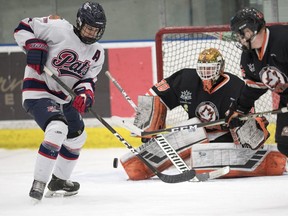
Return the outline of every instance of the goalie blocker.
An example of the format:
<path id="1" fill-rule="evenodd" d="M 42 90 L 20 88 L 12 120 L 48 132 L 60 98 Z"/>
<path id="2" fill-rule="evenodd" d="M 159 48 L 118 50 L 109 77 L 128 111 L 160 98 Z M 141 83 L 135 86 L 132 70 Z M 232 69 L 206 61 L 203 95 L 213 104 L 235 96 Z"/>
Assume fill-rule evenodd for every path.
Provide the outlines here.
<path id="1" fill-rule="evenodd" d="M 165 125 L 167 110 L 166 106 L 161 102 L 160 97 L 156 96 L 154 96 L 142 95 L 138 96 L 138 106 L 136 116 L 133 124 L 144 131 L 152 131 L 161 129 L 165 128 L 166 125 Z M 145 138 L 151 138 L 151 136 L 145 136 Z"/>

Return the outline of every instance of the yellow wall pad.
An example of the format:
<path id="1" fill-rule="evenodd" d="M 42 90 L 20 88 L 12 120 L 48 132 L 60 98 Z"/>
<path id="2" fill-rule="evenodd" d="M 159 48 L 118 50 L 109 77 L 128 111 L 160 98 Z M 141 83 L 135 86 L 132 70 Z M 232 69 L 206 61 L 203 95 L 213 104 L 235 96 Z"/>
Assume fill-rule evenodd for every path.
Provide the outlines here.
<path id="1" fill-rule="evenodd" d="M 44 134 L 42 130 L 38 129 L 0 129 L 0 148 L 14 149 L 19 148 L 38 148 L 43 139 Z M 83 148 L 118 148 L 125 147 L 108 129 L 100 127 L 95 128 L 85 128 L 88 135 L 87 141 Z M 130 136 L 130 132 L 125 129 L 115 127 L 115 130 L 122 136 L 123 136 L 126 141 L 134 147 L 138 147 L 141 143 L 140 138 L 132 137 Z M 275 128 L 275 124 L 271 123 L 268 127 L 269 132 L 270 130 L 270 138 L 266 142 L 267 144 L 271 144 L 275 143 L 274 135 Z"/>
<path id="2" fill-rule="evenodd" d="M 267 128 L 268 128 L 269 133 L 270 131 L 270 136 L 266 142 L 268 144 L 275 144 L 275 135 L 276 127 L 275 123 L 270 123 Z"/>
<path id="3" fill-rule="evenodd" d="M 38 129 L 0 129 L 0 148 L 14 149 L 19 148 L 39 148 L 40 143 L 43 141 L 44 134 L 42 130 Z M 100 127 L 95 128 L 85 128 L 88 136 L 87 141 L 84 146 L 84 148 L 120 148 L 125 147 L 108 129 Z M 138 147 L 141 143 L 141 138 L 131 137 L 130 132 L 125 129 L 115 127 L 115 130 L 122 136 L 123 136 L 126 141 L 134 147 Z"/>

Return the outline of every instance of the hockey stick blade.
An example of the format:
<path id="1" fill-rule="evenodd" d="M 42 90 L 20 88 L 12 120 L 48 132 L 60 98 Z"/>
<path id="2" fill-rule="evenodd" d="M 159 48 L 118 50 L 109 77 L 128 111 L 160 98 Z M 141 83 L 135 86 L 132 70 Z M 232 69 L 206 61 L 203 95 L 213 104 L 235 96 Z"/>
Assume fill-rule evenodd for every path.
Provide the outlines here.
<path id="1" fill-rule="evenodd" d="M 183 173 L 178 174 L 174 175 L 167 175 L 159 172 L 157 175 L 163 182 L 168 183 L 178 183 L 188 181 L 194 178 L 196 174 L 195 170 L 188 170 L 190 171 L 186 171 Z"/>
<path id="2" fill-rule="evenodd" d="M 128 130 L 138 136 L 141 136 L 141 133 L 144 131 L 133 124 L 131 123 L 130 123 L 126 120 L 118 116 L 112 116 L 111 119 L 114 123 L 120 127 L 122 127 Z"/>
<path id="3" fill-rule="evenodd" d="M 230 169 L 229 165 L 224 167 L 220 168 L 206 173 L 196 174 L 196 178 L 200 181 L 205 181 L 215 179 L 223 176 L 229 173 Z"/>

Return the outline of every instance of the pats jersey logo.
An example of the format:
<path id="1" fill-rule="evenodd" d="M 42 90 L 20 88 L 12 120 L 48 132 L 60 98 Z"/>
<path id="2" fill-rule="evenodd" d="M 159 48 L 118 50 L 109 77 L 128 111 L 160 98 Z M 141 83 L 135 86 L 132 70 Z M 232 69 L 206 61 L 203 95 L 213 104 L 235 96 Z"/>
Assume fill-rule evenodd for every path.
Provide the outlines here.
<path id="1" fill-rule="evenodd" d="M 196 116 L 203 122 L 207 122 L 214 121 L 218 119 L 219 119 L 219 113 L 217 108 L 216 105 L 209 101 L 207 101 L 200 103 L 196 108 L 195 113 L 196 111 Z"/>
<path id="2" fill-rule="evenodd" d="M 73 50 L 66 49 L 62 51 L 61 51 L 58 56 L 52 59 L 52 64 L 57 70 L 61 76 L 73 76 L 77 78 L 77 79 L 81 79 L 88 71 L 90 67 L 90 61 L 87 60 L 83 62 L 79 60 L 78 54 L 74 51 Z"/>
<path id="3" fill-rule="evenodd" d="M 263 68 L 262 69 L 259 74 L 260 76 L 261 81 L 271 90 L 278 93 L 285 91 L 288 86 L 287 80 L 288 80 L 285 74 L 282 73 L 278 68 L 271 66 L 267 66 Z"/>

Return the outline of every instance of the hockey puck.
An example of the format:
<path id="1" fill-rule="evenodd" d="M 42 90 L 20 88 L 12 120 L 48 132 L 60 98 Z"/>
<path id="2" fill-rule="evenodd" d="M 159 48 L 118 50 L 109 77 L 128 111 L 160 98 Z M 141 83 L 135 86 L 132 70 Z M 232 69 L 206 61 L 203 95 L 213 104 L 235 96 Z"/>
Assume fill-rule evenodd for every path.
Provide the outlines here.
<path id="1" fill-rule="evenodd" d="M 118 167 L 118 158 L 114 158 L 113 163 L 113 167 L 116 168 Z"/>

